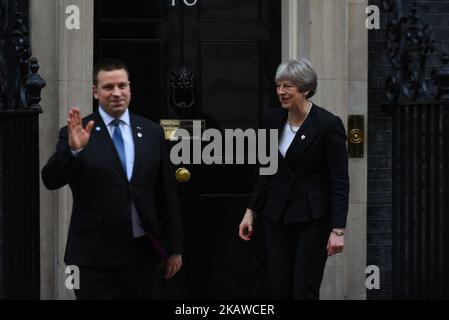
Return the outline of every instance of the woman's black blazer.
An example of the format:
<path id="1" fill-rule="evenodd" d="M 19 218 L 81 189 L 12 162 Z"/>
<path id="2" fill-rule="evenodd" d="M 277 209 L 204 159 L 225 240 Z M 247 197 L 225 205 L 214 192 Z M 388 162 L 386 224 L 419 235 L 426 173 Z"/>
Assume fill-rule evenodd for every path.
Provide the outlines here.
<path id="1" fill-rule="evenodd" d="M 314 104 L 308 116 L 296 134 L 284 158 L 278 151 L 278 171 L 273 175 L 260 176 L 247 207 L 272 220 L 287 223 L 293 223 L 304 222 L 316 219 L 329 219 L 330 227 L 335 228 L 344 228 L 346 224 L 349 194 L 348 157 L 346 146 L 346 135 L 344 125 L 339 117 Z M 269 111 L 264 122 L 266 129 L 279 129 L 279 138 L 287 119 L 288 111 L 282 108 L 276 108 Z"/>

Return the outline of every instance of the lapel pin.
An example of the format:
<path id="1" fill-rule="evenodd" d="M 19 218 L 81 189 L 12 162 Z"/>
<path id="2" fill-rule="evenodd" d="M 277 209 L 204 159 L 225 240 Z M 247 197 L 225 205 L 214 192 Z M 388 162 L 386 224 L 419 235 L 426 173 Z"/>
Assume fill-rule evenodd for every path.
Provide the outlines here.
<path id="1" fill-rule="evenodd" d="M 302 135 L 301 138 L 301 140 L 305 140 L 306 136 L 304 135 Z"/>
<path id="2" fill-rule="evenodd" d="M 101 131 L 101 127 L 97 126 L 96 129 L 97 132 Z"/>
<path id="3" fill-rule="evenodd" d="M 137 136 L 140 138 L 142 138 L 143 134 L 142 136 L 142 133 L 138 132 L 140 133 L 137 133 Z"/>

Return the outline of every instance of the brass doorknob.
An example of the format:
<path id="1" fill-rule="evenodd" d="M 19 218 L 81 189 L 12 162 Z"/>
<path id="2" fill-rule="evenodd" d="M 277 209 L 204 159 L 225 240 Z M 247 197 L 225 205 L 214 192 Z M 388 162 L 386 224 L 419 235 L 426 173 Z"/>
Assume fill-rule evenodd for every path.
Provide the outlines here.
<path id="1" fill-rule="evenodd" d="M 190 171 L 185 168 L 178 168 L 176 172 L 176 180 L 179 182 L 186 182 L 190 180 L 191 176 Z"/>
<path id="2" fill-rule="evenodd" d="M 354 144 L 358 144 L 362 143 L 364 139 L 363 132 L 362 130 L 358 129 L 351 129 L 349 133 L 349 141 Z"/>

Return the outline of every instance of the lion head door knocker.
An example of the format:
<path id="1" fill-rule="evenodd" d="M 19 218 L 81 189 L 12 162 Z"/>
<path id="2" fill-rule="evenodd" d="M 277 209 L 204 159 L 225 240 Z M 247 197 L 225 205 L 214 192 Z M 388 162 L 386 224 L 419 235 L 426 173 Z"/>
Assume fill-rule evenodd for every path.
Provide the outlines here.
<path id="1" fill-rule="evenodd" d="M 182 67 L 171 73 L 170 83 L 171 89 L 171 102 L 172 106 L 181 109 L 188 109 L 193 106 L 195 102 L 194 83 L 194 76 L 186 67 Z"/>

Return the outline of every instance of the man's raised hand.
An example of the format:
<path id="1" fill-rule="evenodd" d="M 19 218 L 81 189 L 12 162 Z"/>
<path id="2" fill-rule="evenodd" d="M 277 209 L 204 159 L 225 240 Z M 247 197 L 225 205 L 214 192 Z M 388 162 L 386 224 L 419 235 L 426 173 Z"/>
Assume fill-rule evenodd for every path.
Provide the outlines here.
<path id="1" fill-rule="evenodd" d="M 80 110 L 77 108 L 72 108 L 69 112 L 69 116 L 67 122 L 68 128 L 69 142 L 70 150 L 75 151 L 84 148 L 87 144 L 89 140 L 92 129 L 94 125 L 94 121 L 90 120 L 84 129 L 82 123 L 80 114 Z"/>

